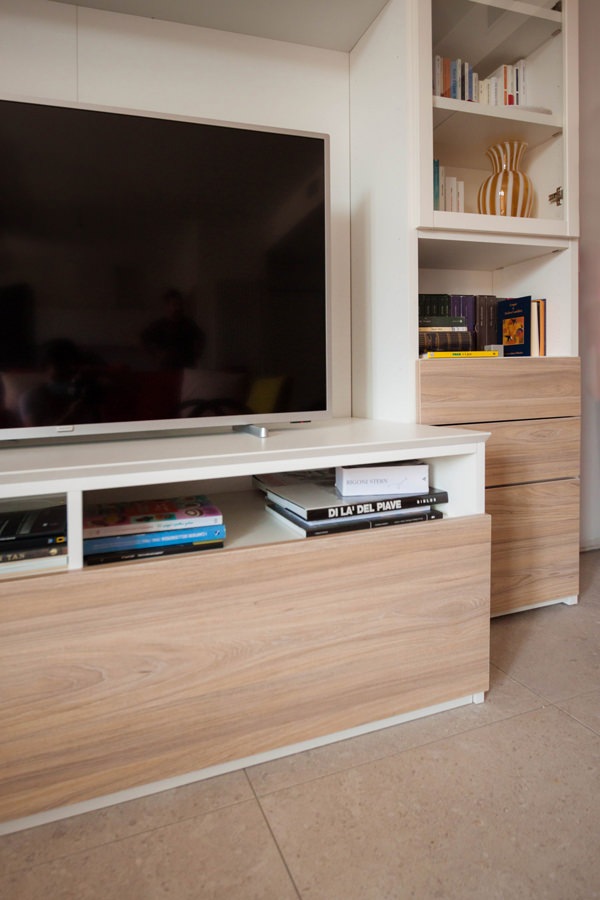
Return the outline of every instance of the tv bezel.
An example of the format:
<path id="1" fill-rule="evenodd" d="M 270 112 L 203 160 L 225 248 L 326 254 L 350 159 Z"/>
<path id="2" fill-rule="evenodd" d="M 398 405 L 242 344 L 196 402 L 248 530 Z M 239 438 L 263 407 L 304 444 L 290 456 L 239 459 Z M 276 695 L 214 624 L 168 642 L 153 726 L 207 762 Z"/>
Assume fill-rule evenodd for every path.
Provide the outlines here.
<path id="1" fill-rule="evenodd" d="M 197 435 L 219 431 L 247 430 L 260 436 L 266 436 L 270 425 L 298 425 L 332 418 L 332 344 L 331 321 L 331 249 L 330 134 L 322 132 L 222 119 L 215 119 L 160 111 L 9 94 L 2 93 L 0 100 L 32 105 L 97 112 L 178 122 L 319 139 L 323 142 L 324 183 L 325 313 L 325 382 L 326 400 L 324 409 L 301 409 L 290 411 L 267 413 L 250 413 L 149 420 L 135 420 L 65 425 L 0 427 L 0 446 L 17 442 L 29 444 L 49 444 L 65 441 L 76 443 L 134 438 L 135 439 Z"/>

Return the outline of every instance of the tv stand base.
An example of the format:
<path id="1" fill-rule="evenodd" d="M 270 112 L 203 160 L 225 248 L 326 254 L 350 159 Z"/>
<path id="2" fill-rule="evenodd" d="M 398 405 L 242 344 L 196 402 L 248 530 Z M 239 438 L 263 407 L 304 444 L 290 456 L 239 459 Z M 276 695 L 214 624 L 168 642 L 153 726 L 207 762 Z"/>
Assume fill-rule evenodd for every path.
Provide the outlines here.
<path id="1" fill-rule="evenodd" d="M 268 437 L 269 432 L 266 426 L 248 424 L 244 425 L 233 425 L 233 431 L 247 433 L 262 439 Z"/>

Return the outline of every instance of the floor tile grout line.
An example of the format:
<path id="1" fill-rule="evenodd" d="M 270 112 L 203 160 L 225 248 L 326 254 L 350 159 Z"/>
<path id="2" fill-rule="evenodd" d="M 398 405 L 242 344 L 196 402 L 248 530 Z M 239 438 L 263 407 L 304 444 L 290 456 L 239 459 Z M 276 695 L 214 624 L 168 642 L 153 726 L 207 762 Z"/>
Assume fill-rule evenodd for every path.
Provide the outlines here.
<path id="1" fill-rule="evenodd" d="M 541 705 L 537 706 L 490 721 L 463 728 L 455 732 L 425 741 L 421 743 L 405 747 L 358 763 L 345 765 L 328 772 L 309 778 L 304 779 L 281 787 L 259 793 L 255 792 L 253 783 L 249 780 L 258 800 L 278 794 L 295 788 L 358 769 L 400 756 L 405 753 L 417 751 L 443 741 L 453 739 L 469 733 L 510 721 L 521 716 L 525 716 L 556 705 L 540 697 Z M 566 712 L 556 707 L 560 712 Z"/>
<path id="2" fill-rule="evenodd" d="M 258 806 L 266 826 L 277 849 L 277 851 L 287 873 L 294 890 L 297 896 L 298 900 L 302 900 L 302 895 L 298 887 L 295 879 L 291 871 L 282 849 L 277 839 L 265 810 L 250 778 L 246 769 L 244 769 L 244 774 Z"/>
<path id="3" fill-rule="evenodd" d="M 241 800 L 222 804 L 193 815 L 189 815 L 156 825 L 152 827 L 145 828 L 126 834 L 82 847 L 33 863 L 26 860 L 22 866 L 12 869 L 10 874 L 15 874 L 26 869 L 31 870 L 57 862 L 63 861 L 83 853 L 89 853 L 129 839 L 146 836 L 160 830 L 189 822 L 220 811 L 245 804 L 251 804 L 256 797 L 252 790 L 254 796 Z M 0 846 L 4 838 L 8 839 L 15 834 L 23 835 L 28 832 L 52 826 L 60 823 L 53 822 L 40 825 L 22 832 L 15 832 L 0 836 Z M 80 814 L 95 816 L 100 810 Z M 75 816 L 65 821 L 72 821 L 79 816 Z"/>

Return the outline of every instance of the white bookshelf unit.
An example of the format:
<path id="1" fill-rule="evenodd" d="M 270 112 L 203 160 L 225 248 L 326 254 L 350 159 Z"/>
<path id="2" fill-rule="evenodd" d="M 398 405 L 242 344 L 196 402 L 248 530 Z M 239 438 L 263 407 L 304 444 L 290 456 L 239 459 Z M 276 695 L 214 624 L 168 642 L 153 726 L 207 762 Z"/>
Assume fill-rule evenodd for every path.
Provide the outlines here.
<path id="1" fill-rule="evenodd" d="M 486 475 L 486 509 L 492 516 L 491 614 L 503 614 L 553 602 L 576 602 L 578 592 L 580 391 L 578 349 L 578 195 L 577 0 L 522 2 L 507 0 L 434 0 L 419 7 L 418 21 L 422 91 L 419 100 L 421 164 L 420 193 L 415 211 L 419 293 L 494 294 L 499 297 L 545 297 L 547 301 L 547 359 L 417 361 L 417 420 L 433 424 L 469 424 L 491 432 Z M 525 57 L 529 107 L 547 109 L 547 113 L 516 106 L 492 106 L 431 95 L 431 64 L 435 54 L 468 60 L 484 78 L 502 64 L 512 64 Z M 530 218 L 484 215 L 477 212 L 476 190 L 489 173 L 484 150 L 495 141 L 516 139 L 528 142 L 522 167 L 532 179 L 536 199 Z M 465 213 L 434 210 L 432 172 L 433 157 L 465 182 Z M 561 508 L 558 527 L 551 529 L 548 505 Z M 560 187 L 564 195 L 559 205 L 549 198 Z"/>

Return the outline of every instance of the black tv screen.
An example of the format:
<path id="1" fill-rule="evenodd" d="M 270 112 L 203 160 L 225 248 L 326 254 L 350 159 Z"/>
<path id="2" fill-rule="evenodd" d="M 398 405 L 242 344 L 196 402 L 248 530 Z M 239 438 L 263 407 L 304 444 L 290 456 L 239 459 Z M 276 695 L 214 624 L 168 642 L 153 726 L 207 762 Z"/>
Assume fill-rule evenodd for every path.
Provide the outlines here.
<path id="1" fill-rule="evenodd" d="M 304 420 L 328 414 L 327 184 L 328 148 L 326 136 L 84 108 L 0 100 L 0 438 L 51 438 L 57 435 L 95 435 L 187 430 L 200 427 Z"/>

